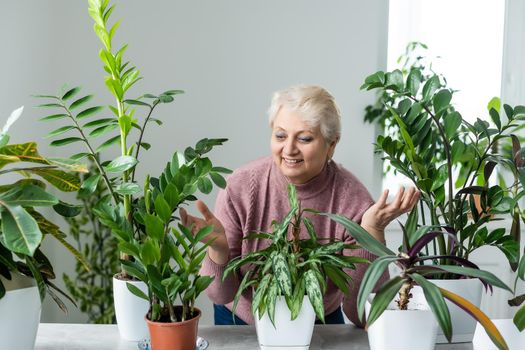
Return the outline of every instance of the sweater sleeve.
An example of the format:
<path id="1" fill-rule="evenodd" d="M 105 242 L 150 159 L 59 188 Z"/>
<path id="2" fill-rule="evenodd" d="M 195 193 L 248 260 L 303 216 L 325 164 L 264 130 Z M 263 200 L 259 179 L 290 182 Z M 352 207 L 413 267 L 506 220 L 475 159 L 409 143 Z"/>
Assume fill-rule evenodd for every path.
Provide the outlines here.
<path id="1" fill-rule="evenodd" d="M 227 189 L 220 191 L 217 197 L 214 214 L 222 224 L 225 230 L 230 250 L 229 261 L 242 254 L 241 253 L 241 243 L 243 234 L 240 221 Z M 214 280 L 206 290 L 206 293 L 213 303 L 220 304 L 227 304 L 233 300 L 239 286 L 239 280 L 235 274 L 230 274 L 226 280 L 222 281 L 222 277 L 227 264 L 220 265 L 211 260 L 207 253 L 200 271 L 200 275 L 215 276 Z"/>

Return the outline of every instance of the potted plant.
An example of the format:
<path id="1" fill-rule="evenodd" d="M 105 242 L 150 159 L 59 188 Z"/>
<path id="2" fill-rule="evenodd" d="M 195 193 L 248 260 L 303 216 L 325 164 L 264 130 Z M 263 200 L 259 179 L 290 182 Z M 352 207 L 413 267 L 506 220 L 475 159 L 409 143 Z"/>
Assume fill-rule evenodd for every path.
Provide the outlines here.
<path id="1" fill-rule="evenodd" d="M 501 250 L 512 265 L 517 263 L 519 247 L 519 215 L 515 215 L 522 190 L 516 191 L 514 186 L 497 185 L 491 178 L 495 169 L 508 171 L 516 184 L 520 177 L 520 165 L 517 159 L 509 159 L 499 154 L 496 145 L 504 139 L 511 140 L 519 150 L 519 140 L 511 134 L 521 123 L 525 110 L 523 106 L 512 107 L 504 105 L 506 120 L 500 115 L 500 101 L 494 98 L 489 104 L 489 112 L 492 124 L 478 118 L 473 124 L 466 121 L 452 104 L 453 91 L 445 86 L 445 79 L 434 74 L 423 75 L 419 67 L 413 67 L 405 78 L 399 69 L 388 73 L 378 72 L 366 78 L 362 88 L 368 90 L 375 89 L 388 94 L 391 98 L 384 101 L 391 120 L 399 127 L 399 136 L 378 136 L 376 144 L 378 150 L 396 171 L 408 177 L 421 193 L 419 224 L 441 227 L 452 235 L 459 244 L 452 244 L 453 240 L 443 235 L 436 236 L 430 244 L 425 246 L 423 254 L 438 256 L 438 262 L 445 265 L 455 262 L 447 257 L 452 256 L 469 260 L 470 253 L 483 246 L 494 246 Z M 476 279 L 458 279 L 454 273 L 434 276 L 442 280 L 435 283 L 465 296 L 480 305 L 482 286 Z M 469 322 L 465 319 L 456 321 L 457 317 L 465 317 L 461 310 L 451 305 L 455 330 L 454 341 L 472 341 L 476 322 Z M 509 217 L 513 221 L 510 230 L 500 227 L 489 230 L 487 223 Z M 465 287 L 474 291 L 463 293 Z M 438 341 L 443 341 L 445 337 L 438 337 Z M 479 207 L 475 204 L 479 198 Z"/>
<path id="2" fill-rule="evenodd" d="M 41 244 L 46 235 L 54 237 L 80 261 L 88 268 L 80 253 L 65 240 L 65 234 L 53 223 L 36 209 L 39 208 L 52 207 L 56 213 L 66 217 L 76 215 L 78 208 L 61 201 L 58 197 L 46 190 L 48 184 L 63 192 L 74 192 L 80 188 L 80 180 L 69 171 L 86 171 L 85 167 L 80 164 L 61 159 L 46 159 L 39 154 L 36 143 L 32 142 L 21 144 L 9 144 L 8 128 L 22 115 L 22 107 L 12 113 L 0 133 L 0 175 L 18 173 L 24 177 L 13 183 L 4 182 L 0 189 L 0 336 L 3 346 L 10 349 L 26 349 L 33 348 L 40 319 L 41 302 L 47 294 L 51 296 L 62 310 L 66 311 L 65 305 L 58 296 L 57 292 L 72 300 L 51 281 L 55 276 L 52 265 L 41 249 Z M 24 337 L 20 336 L 19 329 L 25 329 Z M 44 180 L 34 178 L 35 174 Z"/>
<path id="3" fill-rule="evenodd" d="M 187 202 L 195 199 L 194 194 L 198 188 L 204 193 L 210 193 L 214 182 L 221 187 L 225 187 L 225 180 L 214 172 L 220 168 L 214 168 L 210 160 L 203 156 L 217 145 L 222 144 L 223 140 L 203 140 L 193 148 L 187 148 L 184 155 L 176 152 L 158 179 L 146 179 L 143 197 L 139 198 L 135 215 L 142 236 L 140 240 L 131 235 L 119 235 L 119 249 L 134 259 L 122 262 L 132 276 L 144 282 L 147 286 L 147 294 L 130 283 L 128 287 L 132 293 L 148 301 L 150 309 L 145 317 L 150 332 L 152 348 L 158 350 L 194 350 L 197 338 L 198 321 L 202 313 L 195 305 L 195 300 L 208 286 L 214 279 L 209 276 L 199 276 L 199 270 L 211 240 L 204 244 L 200 244 L 212 232 L 213 227 L 207 226 L 195 232 L 181 224 L 174 225 L 179 220 L 174 214 L 179 207 Z M 105 221 L 118 225 L 111 217 L 111 211 L 104 211 L 101 215 Z"/>
<path id="4" fill-rule="evenodd" d="M 243 292 L 253 287 L 252 308 L 259 342 L 261 349 L 270 349 L 274 347 L 292 347 L 296 349 L 309 349 L 316 316 L 324 323 L 324 313 L 323 296 L 329 280 L 343 292 L 348 295 L 351 278 L 344 269 L 355 269 L 355 264 L 369 262 L 363 258 L 344 255 L 343 250 L 356 248 L 356 246 L 339 241 L 331 241 L 321 242 L 318 238 L 311 219 L 303 215 L 305 212 L 316 214 L 315 210 L 301 208 L 294 185 L 288 184 L 288 193 L 290 210 L 282 222 L 274 222 L 273 232 L 258 232 L 250 234 L 247 239 L 260 239 L 272 241 L 267 248 L 235 258 L 228 265 L 223 275 L 224 280 L 229 274 L 238 272 L 243 266 L 249 266 L 248 272 L 244 275 L 234 299 L 233 313 Z M 299 235 L 303 224 L 310 238 L 301 240 Z M 293 239 L 287 239 L 290 231 Z"/>
<path id="5" fill-rule="evenodd" d="M 127 241 L 130 236 L 141 241 L 144 223 L 136 220 L 139 201 L 138 194 L 144 191 L 135 179 L 140 152 L 148 149 L 152 146 L 145 141 L 145 132 L 154 123 L 161 125 L 161 121 L 153 117 L 154 112 L 159 105 L 173 102 L 175 96 L 182 94 L 183 90 L 168 90 L 159 95 L 145 94 L 135 99 L 127 98 L 128 90 L 141 78 L 137 69 L 124 60 L 127 44 L 116 50 L 113 46 L 113 38 L 119 25 L 118 21 L 110 26 L 109 21 L 115 5 L 110 6 L 108 0 L 89 0 L 89 13 L 94 22 L 94 30 L 103 45 L 99 55 L 108 74 L 105 78 L 106 86 L 115 99 L 115 106 L 108 106 L 113 117 L 93 117 L 105 108 L 101 106 L 84 107 L 93 95 L 77 97 L 80 88 L 76 87 L 55 96 L 43 96 L 50 98 L 53 102 L 44 104 L 45 107 L 56 107 L 60 112 L 44 117 L 46 121 L 65 121 L 67 123 L 49 134 L 53 139 L 51 146 L 62 146 L 74 143 L 82 143 L 87 151 L 73 155 L 70 159 L 81 159 L 89 156 L 95 163 L 97 172 L 82 183 L 82 191 L 86 194 L 93 193 L 101 182 L 109 192 L 96 206 L 94 212 L 102 223 L 112 229 L 112 233 L 120 240 Z M 148 336 L 148 331 L 143 318 L 149 307 L 148 303 L 128 291 L 130 282 L 147 294 L 147 286 L 130 272 L 127 262 L 132 260 L 127 251 L 121 249 L 122 270 L 113 278 L 113 287 L 116 319 L 121 337 L 128 340 L 138 341 Z M 198 183 L 187 182 L 186 176 L 180 176 L 178 186 L 187 186 L 186 193 L 194 192 L 198 188 L 205 191 L 210 187 L 209 179 L 205 178 Z M 113 160 L 104 160 L 99 152 L 113 145 L 118 145 L 121 154 Z M 225 182 L 220 173 L 229 172 L 223 168 L 206 169 L 213 181 L 224 186 Z M 222 144 L 226 139 L 203 139 L 197 143 L 196 150 L 203 146 L 208 152 L 213 146 Z M 138 108 L 143 108 L 146 112 L 141 120 L 136 117 Z M 95 148 L 95 138 L 106 136 L 107 138 Z M 191 152 L 192 148 L 188 148 L 182 158 L 195 156 Z M 64 133 L 76 132 L 75 136 L 62 137 Z M 189 196 L 186 200 L 195 200 L 194 196 Z M 137 136 L 132 143 L 132 136 Z M 89 123 L 84 121 L 90 117 Z"/>
<path id="6" fill-rule="evenodd" d="M 367 330 L 371 349 L 375 350 L 395 348 L 404 348 L 431 349 L 435 347 L 438 324 L 449 343 L 452 339 L 454 329 L 446 299 L 459 307 L 483 326 L 493 343 L 500 349 L 508 349 L 506 342 L 490 319 L 468 300 L 450 291 L 440 287 L 428 279 L 429 276 L 452 274 L 459 277 L 478 278 L 488 290 L 494 286 L 511 291 L 499 278 L 489 272 L 481 270 L 474 264 L 466 259 L 452 255 L 427 255 L 422 253 L 431 241 L 440 236 L 446 236 L 452 245 L 460 244 L 454 234 L 438 230 L 432 226 L 417 227 L 417 208 L 410 213 L 403 230 L 403 243 L 397 254 L 377 241 L 367 232 L 356 223 L 340 215 L 334 214 L 324 214 L 344 226 L 362 247 L 379 256 L 366 271 L 359 289 L 357 305 L 359 317 L 363 318 L 365 309 L 367 307 Z M 395 264 L 399 271 L 380 287 L 376 294 L 370 299 L 370 295 L 380 277 L 386 270 L 390 264 Z M 439 259 L 445 259 L 449 264 L 439 264 Z M 421 288 L 418 293 L 415 288 Z"/>

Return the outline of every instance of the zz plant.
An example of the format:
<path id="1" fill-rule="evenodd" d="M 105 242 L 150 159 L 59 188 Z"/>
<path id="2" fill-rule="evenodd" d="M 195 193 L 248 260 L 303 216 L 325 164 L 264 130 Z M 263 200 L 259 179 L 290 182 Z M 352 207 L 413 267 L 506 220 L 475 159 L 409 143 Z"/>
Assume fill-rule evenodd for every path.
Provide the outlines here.
<path id="1" fill-rule="evenodd" d="M 94 22 L 94 30 L 103 45 L 99 54 L 106 73 L 105 83 L 116 103 L 108 108 L 112 116 L 94 117 L 106 108 L 102 106 L 88 106 L 87 103 L 92 99 L 93 95 L 77 96 L 81 88 L 75 87 L 55 96 L 39 96 L 52 100 L 40 106 L 56 108 L 58 112 L 41 119 L 45 121 L 59 121 L 64 124 L 49 134 L 53 139 L 50 146 L 63 146 L 75 143 L 83 144 L 85 151 L 71 156 L 75 160 L 88 157 L 94 162 L 96 169 L 95 173 L 83 182 L 81 190 L 84 194 L 93 194 L 101 183 L 109 193 L 95 205 L 94 212 L 102 223 L 111 229 L 119 240 L 127 241 L 132 237 L 140 240 L 144 225 L 138 213 L 141 193 L 151 186 L 156 187 L 165 185 L 164 181 L 172 180 L 172 173 L 166 173 L 167 178 L 153 179 L 142 188 L 136 181 L 137 164 L 142 150 L 148 151 L 151 146 L 144 138 L 152 123 L 162 125 L 161 121 L 153 117 L 158 105 L 172 103 L 176 96 L 182 94 L 183 90 L 169 90 L 157 95 L 147 93 L 133 99 L 127 97 L 129 89 L 141 79 L 139 70 L 123 58 L 128 44 L 116 49 L 113 44 L 113 39 L 120 22 L 110 25 L 109 21 L 115 5 L 110 6 L 108 0 L 89 0 L 89 13 Z M 172 165 L 182 165 L 184 161 L 193 162 L 193 169 L 197 168 L 198 176 L 177 176 L 177 181 L 170 184 L 168 194 L 174 198 L 182 196 L 187 200 L 195 200 L 193 193 L 198 189 L 207 194 L 212 190 L 212 182 L 224 187 L 225 181 L 221 174 L 228 169 L 207 167 L 201 155 L 227 140 L 206 138 L 197 142 L 195 148 L 188 147 L 183 155 L 176 153 L 173 157 Z M 103 160 L 102 151 L 117 144 L 121 155 L 111 160 Z M 119 275 L 122 279 L 130 278 L 128 267 L 125 262 L 130 260 L 128 254 L 121 250 L 120 257 L 124 264 Z M 137 117 L 139 108 L 144 110 L 143 117 Z M 63 137 L 67 133 L 74 133 L 74 136 Z M 101 142 L 97 142 L 97 138 L 105 137 Z"/>
<path id="2" fill-rule="evenodd" d="M 357 303 L 358 315 L 362 320 L 365 309 L 365 304 L 379 279 L 387 269 L 390 264 L 395 264 L 399 271 L 380 287 L 372 301 L 370 312 L 367 318 L 368 327 L 374 323 L 397 296 L 396 302 L 400 310 L 407 310 L 414 285 L 420 287 L 446 338 L 451 341 L 453 331 L 449 311 L 444 299 L 448 299 L 473 317 L 482 325 L 493 342 L 500 349 L 508 349 L 506 342 L 490 319 L 472 303 L 460 296 L 437 286 L 428 280 L 429 276 L 437 276 L 447 274 L 452 274 L 457 277 L 479 278 L 486 288 L 490 290 L 494 286 L 510 291 L 509 287 L 493 274 L 479 269 L 475 264 L 466 259 L 452 255 L 425 255 L 422 250 L 433 240 L 437 237 L 447 237 L 451 245 L 455 246 L 459 244 L 454 234 L 438 230 L 440 228 L 427 226 L 417 227 L 417 209 L 414 209 L 410 214 L 405 226 L 402 226 L 403 232 L 403 244 L 396 253 L 377 241 L 366 231 L 356 223 L 343 216 L 335 214 L 324 214 L 343 226 L 355 238 L 359 245 L 378 256 L 365 272 L 359 289 Z M 435 264 L 439 260 L 445 260 L 450 264 Z"/>
<path id="3" fill-rule="evenodd" d="M 519 140 L 512 133 L 520 128 L 525 117 L 525 107 L 504 105 L 506 119 L 500 113 L 500 101 L 494 98 L 489 104 L 490 122 L 479 119 L 470 124 L 454 107 L 452 100 L 454 91 L 446 87 L 445 80 L 437 75 L 424 76 L 418 67 L 413 67 L 405 78 L 400 70 L 385 73 L 381 71 L 367 77 L 361 89 L 369 90 L 376 89 L 391 96 L 384 103 L 390 117 L 399 127 L 399 136 L 377 136 L 377 149 L 397 171 L 409 178 L 421 193 L 420 225 L 441 226 L 456 237 L 458 244 L 452 244 L 442 235 L 435 237 L 435 244 L 425 246 L 425 254 L 460 257 L 468 259 L 471 253 L 479 247 L 488 245 L 497 247 L 505 254 L 511 264 L 517 264 L 519 252 L 519 200 L 523 195 L 525 167 L 521 156 Z M 509 186 L 491 181 L 491 176 L 495 169 L 508 172 L 514 182 Z M 489 232 L 486 223 L 498 220 L 507 215 L 513 222 L 509 232 L 500 227 Z M 497 152 L 497 144 L 504 139 L 513 141 L 513 156 L 511 160 Z M 446 258 L 439 258 L 443 264 L 447 263 Z M 476 197 L 481 202 L 476 206 Z"/>
<path id="4" fill-rule="evenodd" d="M 206 249 L 211 241 L 204 244 L 199 243 L 214 230 L 212 226 L 207 226 L 192 234 L 192 227 L 186 227 L 179 223 L 175 225 L 179 219 L 174 214 L 181 205 L 195 199 L 194 194 L 197 189 L 209 194 L 214 182 L 219 186 L 225 188 L 226 182 L 216 171 L 230 172 L 223 168 L 214 168 L 210 159 L 203 156 L 214 147 L 225 140 L 203 140 L 194 148 L 187 148 L 184 155 L 176 152 L 158 179 L 146 179 L 143 197 L 139 198 L 134 218 L 140 232 L 140 240 L 127 232 L 118 228 L 119 223 L 112 218 L 111 210 L 103 211 L 100 216 L 118 235 L 120 250 L 134 259 L 122 262 L 129 273 L 134 277 L 146 283 L 148 287 L 148 295 L 129 283 L 127 288 L 136 295 L 149 301 L 151 306 L 147 316 L 151 321 L 166 322 L 178 322 L 187 320 L 196 316 L 194 308 L 195 301 L 201 292 L 205 290 L 212 281 L 212 277 L 199 275 L 201 264 L 206 254 Z"/>
<path id="5" fill-rule="evenodd" d="M 61 301 L 56 292 L 61 294 L 72 300 L 51 281 L 55 276 L 52 265 L 41 249 L 41 243 L 47 235 L 56 239 L 82 263 L 84 269 L 90 269 L 80 253 L 65 240 L 66 236 L 57 225 L 48 220 L 37 208 L 53 208 L 56 213 L 65 217 L 70 217 L 78 214 L 79 208 L 61 201 L 58 197 L 48 191 L 45 186 L 50 185 L 63 192 L 74 192 L 80 190 L 80 179 L 72 172 L 84 172 L 88 170 L 82 165 L 66 159 L 47 159 L 40 155 L 35 142 L 29 142 L 21 144 L 9 144 L 8 128 L 21 116 L 23 107 L 12 113 L 0 133 L 0 175 L 7 175 L 20 174 L 23 178 L 11 183 L 3 183 L 0 189 L 0 275 L 8 280 L 12 278 L 13 273 L 20 273 L 35 279 L 42 301 L 47 293 L 52 297 L 62 310 L 66 311 L 65 304 Z M 6 294 L 6 288 L 0 278 L 0 299 Z"/>
<path id="6" fill-rule="evenodd" d="M 344 255 L 342 250 L 355 248 L 358 246 L 339 241 L 333 241 L 321 242 L 318 238 L 311 220 L 302 214 L 306 212 L 317 215 L 316 211 L 312 209 L 303 209 L 298 201 L 295 187 L 291 183 L 288 187 L 288 194 L 290 210 L 281 223 L 274 220 L 272 232 L 258 232 L 250 234 L 246 239 L 266 239 L 271 241 L 270 245 L 265 249 L 237 257 L 229 263 L 223 275 L 224 280 L 231 273 L 238 272 L 242 266 L 248 265 L 252 268 L 244 275 L 234 299 L 234 312 L 242 293 L 249 288 L 254 288 L 254 294 L 252 304 L 252 312 L 260 318 L 267 312 L 270 319 L 274 325 L 276 300 L 280 296 L 284 296 L 288 307 L 291 312 L 291 320 L 296 319 L 301 309 L 305 293 L 308 297 L 318 319 L 324 323 L 324 315 L 323 296 L 327 287 L 327 279 L 331 280 L 345 295 L 349 293 L 348 286 L 352 278 L 343 270 L 348 269 L 355 269 L 355 264 L 369 262 L 363 258 Z M 302 224 L 306 229 L 310 238 L 301 240 L 299 236 Z M 292 239 L 288 239 L 289 230 L 292 234 Z"/>

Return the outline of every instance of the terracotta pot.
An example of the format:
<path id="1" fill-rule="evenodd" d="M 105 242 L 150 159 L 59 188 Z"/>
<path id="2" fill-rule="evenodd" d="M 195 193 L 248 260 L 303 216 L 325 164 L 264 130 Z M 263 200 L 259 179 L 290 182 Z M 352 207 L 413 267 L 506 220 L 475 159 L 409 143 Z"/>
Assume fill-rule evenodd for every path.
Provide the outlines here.
<path id="1" fill-rule="evenodd" d="M 195 350 L 198 327 L 198 322 L 201 316 L 201 310 L 194 308 L 197 314 L 196 316 L 189 320 L 182 322 L 155 322 L 151 321 L 145 317 L 150 334 L 152 350 Z M 182 306 L 176 306 L 175 309 L 180 310 Z"/>

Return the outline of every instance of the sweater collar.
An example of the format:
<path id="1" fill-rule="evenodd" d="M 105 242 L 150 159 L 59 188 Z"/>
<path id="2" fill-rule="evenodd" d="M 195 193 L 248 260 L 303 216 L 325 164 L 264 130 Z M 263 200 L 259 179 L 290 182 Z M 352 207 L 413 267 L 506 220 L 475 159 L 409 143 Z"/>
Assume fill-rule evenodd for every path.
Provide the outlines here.
<path id="1" fill-rule="evenodd" d="M 295 185 L 299 199 L 301 200 L 308 199 L 315 196 L 324 191 L 334 176 L 336 164 L 332 161 L 326 163 L 321 172 L 316 176 L 307 182 L 307 183 Z M 278 190 L 286 195 L 287 191 L 287 187 L 290 182 L 288 178 L 282 174 L 272 158 L 271 173 L 272 182 L 276 183 L 278 187 Z"/>

